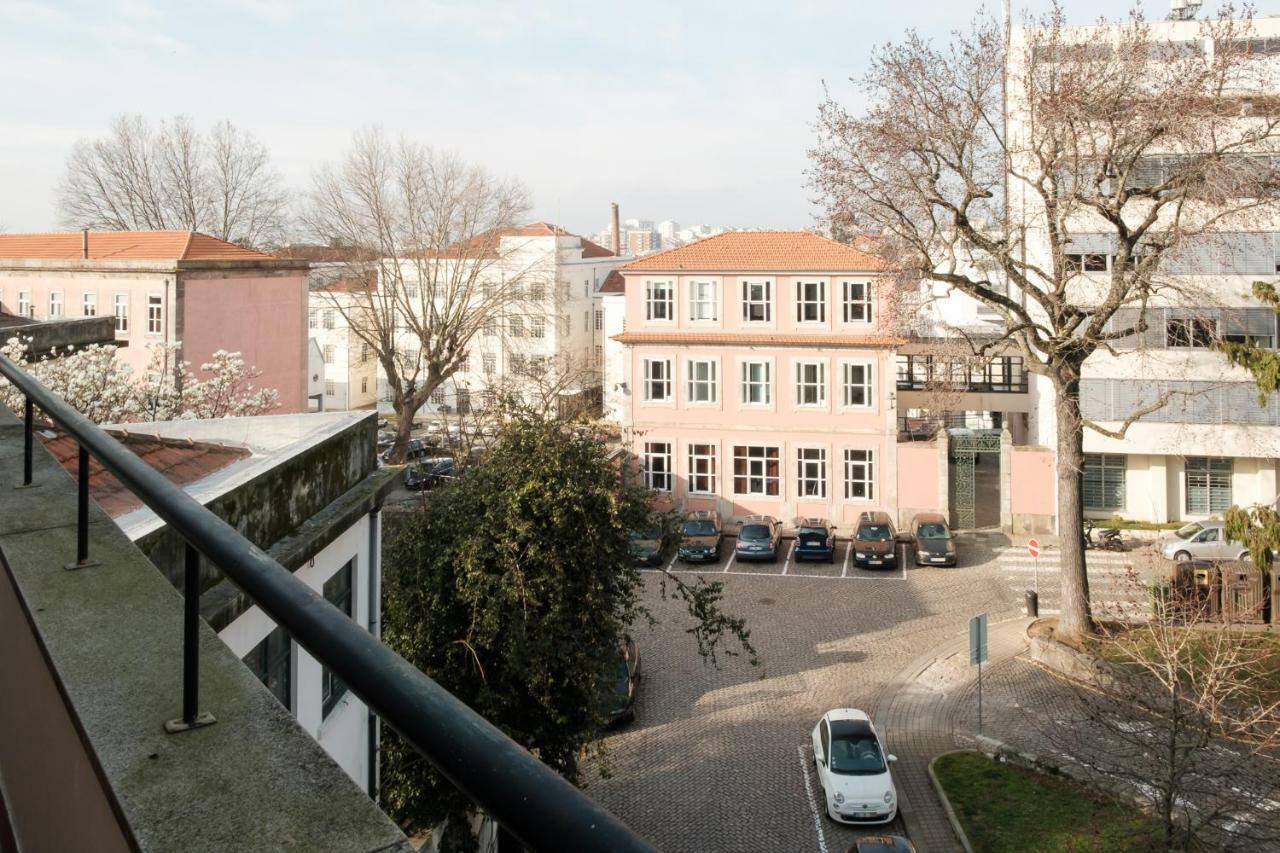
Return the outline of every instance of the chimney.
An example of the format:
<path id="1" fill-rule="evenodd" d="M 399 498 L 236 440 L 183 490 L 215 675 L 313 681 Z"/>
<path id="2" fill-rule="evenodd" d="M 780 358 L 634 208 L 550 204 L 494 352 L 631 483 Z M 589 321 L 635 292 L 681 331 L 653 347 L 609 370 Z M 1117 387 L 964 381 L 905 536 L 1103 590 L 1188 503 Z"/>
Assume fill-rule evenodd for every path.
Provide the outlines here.
<path id="1" fill-rule="evenodd" d="M 611 250 L 615 256 L 620 255 L 620 236 L 619 213 L 619 207 L 616 202 L 611 204 Z"/>
<path id="2" fill-rule="evenodd" d="M 82 229 L 82 259 L 89 259 L 89 229 L 86 227 Z"/>

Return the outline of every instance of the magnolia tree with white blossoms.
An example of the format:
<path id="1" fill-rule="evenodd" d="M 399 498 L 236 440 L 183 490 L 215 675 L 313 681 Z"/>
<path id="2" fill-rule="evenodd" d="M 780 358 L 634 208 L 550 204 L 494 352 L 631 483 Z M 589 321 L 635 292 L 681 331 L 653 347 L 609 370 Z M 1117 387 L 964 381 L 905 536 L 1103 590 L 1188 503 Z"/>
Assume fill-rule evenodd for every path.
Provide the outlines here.
<path id="1" fill-rule="evenodd" d="M 188 362 L 178 360 L 178 344 L 154 344 L 145 374 L 138 378 L 130 367 L 115 358 L 117 346 L 97 345 L 55 351 L 26 367 L 34 377 L 78 411 L 96 423 L 114 423 L 261 415 L 279 407 L 279 393 L 273 389 L 256 388 L 251 382 L 262 372 L 245 364 L 239 352 L 216 351 L 211 361 L 200 365 L 204 378 L 196 377 Z M 29 339 L 11 338 L 0 349 L 0 353 L 18 362 L 26 361 Z M 0 402 L 17 412 L 23 404 L 23 394 L 9 383 L 0 381 Z"/>

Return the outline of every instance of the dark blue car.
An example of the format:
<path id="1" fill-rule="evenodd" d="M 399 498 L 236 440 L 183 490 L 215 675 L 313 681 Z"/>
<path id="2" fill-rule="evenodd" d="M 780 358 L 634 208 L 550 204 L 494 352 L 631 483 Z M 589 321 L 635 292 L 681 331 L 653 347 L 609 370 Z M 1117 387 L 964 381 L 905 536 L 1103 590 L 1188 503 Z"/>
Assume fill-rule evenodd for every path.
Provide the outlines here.
<path id="1" fill-rule="evenodd" d="M 804 560 L 824 560 L 829 563 L 833 563 L 835 559 L 835 526 L 825 519 L 817 518 L 805 518 L 797 521 L 797 532 L 793 555 L 797 562 Z"/>

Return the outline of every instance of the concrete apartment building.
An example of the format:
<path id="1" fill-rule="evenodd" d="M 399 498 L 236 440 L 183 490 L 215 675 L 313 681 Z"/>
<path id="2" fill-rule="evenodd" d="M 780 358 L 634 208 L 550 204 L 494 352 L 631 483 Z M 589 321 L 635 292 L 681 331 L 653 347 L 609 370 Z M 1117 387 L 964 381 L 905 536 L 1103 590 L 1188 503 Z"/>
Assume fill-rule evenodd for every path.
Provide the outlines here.
<path id="1" fill-rule="evenodd" d="M 372 347 L 352 329 L 349 318 L 354 317 L 360 303 L 351 293 L 351 282 L 344 279 L 312 284 L 308 314 L 308 333 L 320 350 L 323 367 L 322 410 L 373 409 L 377 401 L 378 363 Z"/>
<path id="2" fill-rule="evenodd" d="M 246 363 L 262 372 L 254 384 L 279 391 L 282 413 L 307 410 L 307 262 L 298 260 L 280 259 L 191 231 L 85 232 L 0 235 L 0 310 L 20 316 L 49 319 L 110 315 L 116 318 L 117 357 L 141 375 L 151 359 L 150 343 L 182 344 L 182 357 L 196 372 L 217 350 L 240 351 Z"/>
<path id="3" fill-rule="evenodd" d="M 608 329 L 616 346 L 605 380 L 606 409 L 618 420 L 647 485 L 680 509 L 717 509 L 728 523 L 757 512 L 774 516 L 789 525 L 800 516 L 821 516 L 843 527 L 865 510 L 898 511 L 901 466 L 912 469 L 906 477 L 934 486 L 938 478 L 935 454 L 898 460 L 894 404 L 895 348 L 900 342 L 880 280 L 883 262 L 864 252 L 805 231 L 730 232 L 622 265 L 622 294 L 610 282 Z M 935 507 L 935 495 L 909 505 Z"/>

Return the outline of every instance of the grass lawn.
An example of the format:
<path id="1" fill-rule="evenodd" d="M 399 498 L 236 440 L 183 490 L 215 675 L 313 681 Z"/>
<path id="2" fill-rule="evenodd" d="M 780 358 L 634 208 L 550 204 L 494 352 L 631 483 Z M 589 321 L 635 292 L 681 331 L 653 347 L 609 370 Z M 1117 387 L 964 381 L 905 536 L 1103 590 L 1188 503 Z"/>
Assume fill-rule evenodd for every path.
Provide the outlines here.
<path id="1" fill-rule="evenodd" d="M 1045 775 L 995 762 L 978 753 L 962 752 L 941 757 L 934 768 L 975 852 L 983 853 L 1133 853 L 1159 850 L 1157 825 L 1136 810 L 1096 796 L 1069 779 Z"/>

